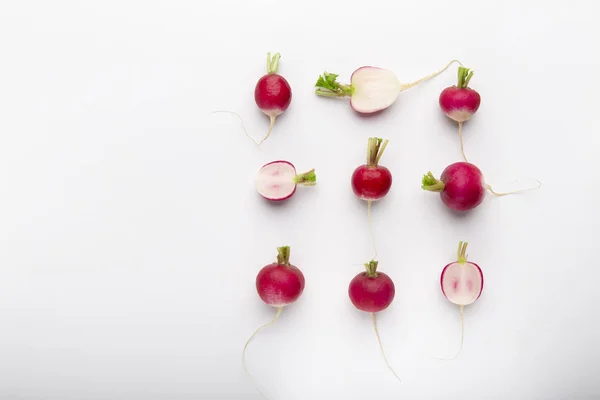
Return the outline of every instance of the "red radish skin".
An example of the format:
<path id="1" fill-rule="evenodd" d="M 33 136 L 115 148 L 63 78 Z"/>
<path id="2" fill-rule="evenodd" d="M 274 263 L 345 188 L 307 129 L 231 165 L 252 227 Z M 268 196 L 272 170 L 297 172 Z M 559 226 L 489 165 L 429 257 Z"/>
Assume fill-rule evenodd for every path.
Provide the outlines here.
<path id="1" fill-rule="evenodd" d="M 380 138 L 368 138 L 367 163 L 356 168 L 353 173 L 351 179 L 351 183 L 354 194 L 362 200 L 375 201 L 382 199 L 390 191 L 392 183 L 392 175 L 388 168 L 378 164 L 389 141 L 387 140 L 384 141 Z"/>
<path id="2" fill-rule="evenodd" d="M 451 64 L 459 61 L 453 60 L 441 70 L 410 83 L 403 84 L 392 71 L 378 67 L 370 66 L 364 66 L 357 69 L 352 73 L 350 84 L 341 84 L 336 80 L 339 75 L 325 72 L 324 74 L 320 75 L 315 85 L 315 93 L 320 96 L 327 97 L 350 97 L 350 104 L 353 110 L 361 114 L 371 114 L 379 112 L 386 109 L 395 103 L 399 94 L 403 91 L 411 88 L 423 82 L 433 78 L 445 71 Z"/>
<path id="3" fill-rule="evenodd" d="M 484 199 L 487 186 L 486 185 L 482 174 L 479 168 L 472 164 L 467 162 L 456 162 L 445 168 L 439 180 L 430 172 L 422 178 L 422 189 L 434 192 L 439 192 L 442 202 L 449 208 L 456 211 L 465 211 L 473 209 L 480 205 Z"/>
<path id="4" fill-rule="evenodd" d="M 373 313 L 382 311 L 389 307 L 395 296 L 395 287 L 393 282 L 389 276 L 384 273 L 376 271 L 378 263 L 376 260 L 364 265 L 368 271 L 360 273 L 354 277 L 350 283 L 348 291 L 350 299 L 353 305 L 358 309 L 365 312 Z"/>
<path id="5" fill-rule="evenodd" d="M 300 269 L 290 263 L 290 246 L 283 246 L 276 249 L 278 253 L 276 262 L 264 266 L 257 274 L 255 284 L 257 292 L 261 300 L 266 304 L 277 309 L 275 317 L 268 323 L 258 328 L 245 343 L 242 355 L 242 361 L 245 371 L 250 375 L 246 365 L 245 356 L 247 347 L 254 337 L 262 330 L 276 322 L 280 315 L 284 307 L 289 305 L 297 301 L 303 293 L 305 286 L 305 278 Z"/>
<path id="6" fill-rule="evenodd" d="M 476 113 L 480 106 L 481 100 L 480 94 L 476 91 L 468 86 L 473 74 L 468 68 L 458 67 L 458 81 L 457 85 L 445 88 L 441 93 L 439 99 L 439 105 L 446 116 L 455 121 L 461 123 L 467 121 Z"/>
<path id="7" fill-rule="evenodd" d="M 256 186 L 257 190 L 262 197 L 268 200 L 277 202 L 287 200 L 295 194 L 297 185 L 310 186 L 316 185 L 316 174 L 314 169 L 297 175 L 295 167 L 290 161 L 278 160 L 263 165 L 259 171 L 256 181 Z"/>
<path id="8" fill-rule="evenodd" d="M 466 251 L 468 242 L 459 242 L 457 261 L 447 264 L 443 269 L 440 278 L 440 284 L 443 295 L 452 303 L 460 306 L 461 332 L 461 343 L 458 351 L 450 360 L 456 358 L 462 350 L 464 343 L 464 307 L 475 302 L 481 296 L 484 285 L 484 278 L 481 268 L 475 263 L 467 261 Z"/>
<path id="9" fill-rule="evenodd" d="M 348 294 L 351 302 L 355 308 L 361 311 L 370 313 L 378 343 L 383 357 L 386 364 L 389 369 L 400 382 L 401 380 L 390 364 L 386 356 L 377 325 L 375 313 L 380 312 L 388 308 L 392 302 L 395 296 L 395 287 L 391 278 L 387 275 L 381 272 L 377 271 L 378 261 L 373 260 L 365 264 L 366 272 L 358 273 L 351 281 L 348 288 Z"/>
<path id="10" fill-rule="evenodd" d="M 458 68 L 458 83 L 454 86 L 448 87 L 441 92 L 439 99 L 439 103 L 440 107 L 446 116 L 458 123 L 458 129 L 462 155 L 465 161 L 468 161 L 465 154 L 462 133 L 462 124 L 469 119 L 476 113 L 480 106 L 481 98 L 478 92 L 468 86 L 474 72 L 462 66 Z"/>
<path id="11" fill-rule="evenodd" d="M 392 176 L 390 171 L 385 167 L 378 164 L 388 144 L 388 140 L 384 141 L 380 138 L 373 137 L 368 139 L 367 162 L 354 170 L 351 179 L 351 184 L 353 192 L 359 199 L 367 201 L 367 215 L 374 253 L 374 258 L 376 258 L 377 254 L 371 216 L 371 203 L 381 199 L 387 195 L 391 188 L 392 182 Z"/>
<path id="12" fill-rule="evenodd" d="M 265 137 L 259 144 L 268 138 L 272 131 L 276 118 L 286 111 L 290 105 L 292 98 L 291 86 L 285 78 L 277 73 L 280 56 L 278 52 L 271 58 L 271 53 L 267 53 L 267 74 L 261 77 L 256 84 L 254 94 L 256 104 L 261 111 L 270 118 L 270 125 L 268 133 Z"/>
<path id="13" fill-rule="evenodd" d="M 305 285 L 305 279 L 303 273 L 295 266 L 289 263 L 290 247 L 288 246 L 278 248 L 277 261 L 263 267 L 259 272 L 256 279 L 256 289 L 261 299 L 268 305 L 278 308 L 286 306 L 295 302 L 302 295 Z"/>
<path id="14" fill-rule="evenodd" d="M 536 189 L 541 187 L 541 182 L 536 180 L 538 186 L 507 192 L 496 192 L 490 185 L 485 182 L 483 175 L 479 168 L 468 162 L 456 162 L 446 167 L 438 180 L 431 172 L 423 176 L 421 189 L 434 192 L 439 192 L 442 202 L 450 209 L 461 212 L 473 209 L 480 205 L 484 199 L 486 190 L 495 196 L 503 196 L 525 191 Z"/>

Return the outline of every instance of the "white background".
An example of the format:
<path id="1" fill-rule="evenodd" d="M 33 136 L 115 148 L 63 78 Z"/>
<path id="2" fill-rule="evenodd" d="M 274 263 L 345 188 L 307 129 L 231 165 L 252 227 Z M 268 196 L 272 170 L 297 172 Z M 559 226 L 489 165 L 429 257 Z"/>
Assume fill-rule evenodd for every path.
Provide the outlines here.
<path id="1" fill-rule="evenodd" d="M 0 399 L 115 400 L 262 399 L 241 367 L 241 347 L 253 331 L 275 315 L 257 296 L 253 282 L 259 268 L 275 260 L 276 246 L 291 245 L 291 261 L 305 273 L 305 294 L 248 347 L 248 367 L 270 399 L 600 399 L 598 259 L 600 112 L 597 1 L 501 1 L 247 1 L 2 1 L 0 10 Z M 456 82 L 456 65 L 435 79 L 402 93 L 388 112 L 367 119 L 354 113 L 345 100 L 316 98 L 312 85 L 323 70 L 338 73 L 343 82 L 362 64 L 392 69 L 404 83 L 431 73 L 456 58 L 476 71 L 470 85 L 482 94 L 481 110 L 465 126 L 466 152 L 497 190 L 517 190 L 516 180 L 542 180 L 542 189 L 499 198 L 488 195 L 481 207 L 459 218 L 444 207 L 437 195 L 420 190 L 420 177 L 430 169 L 436 175 L 461 156 L 455 126 L 437 107 L 439 91 Z M 354 168 L 364 162 L 369 135 L 391 139 L 381 162 L 393 172 L 391 193 L 372 210 L 381 270 L 393 277 L 398 292 L 391 307 L 379 315 L 379 327 L 390 361 L 404 382 L 396 381 L 382 360 L 369 317 L 351 307 L 346 286 L 372 256 L 365 204 L 354 198 L 348 181 Z M 460 341 L 459 311 L 440 294 L 438 279 L 443 265 L 454 260 L 459 240 L 469 241 L 469 258 L 481 266 L 486 278 L 483 296 L 467 310 L 464 352 L 453 362 L 435 360 L 455 353 Z M 280 73 L 290 81 L 294 94 L 289 110 L 277 120 L 272 136 L 259 148 L 247 138 L 234 114 L 210 114 L 214 109 L 240 112 L 250 133 L 260 140 L 269 122 L 254 105 L 253 90 L 269 52 L 281 52 Z M 300 189 L 290 201 L 277 207 L 264 203 L 252 183 L 261 164 L 287 158 L 302 172 L 316 167 L 318 186 Z"/>

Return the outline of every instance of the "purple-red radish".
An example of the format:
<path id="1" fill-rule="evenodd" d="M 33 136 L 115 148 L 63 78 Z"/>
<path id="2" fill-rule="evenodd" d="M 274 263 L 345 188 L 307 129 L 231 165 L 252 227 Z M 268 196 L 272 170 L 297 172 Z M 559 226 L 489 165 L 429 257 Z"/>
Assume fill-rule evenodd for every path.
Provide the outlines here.
<path id="1" fill-rule="evenodd" d="M 430 172 L 422 177 L 422 189 L 434 192 L 439 192 L 442 202 L 449 208 L 456 211 L 467 211 L 475 208 L 481 204 L 484 199 L 486 189 L 496 196 L 503 196 L 541 187 L 541 182 L 537 181 L 539 186 L 503 193 L 494 191 L 490 185 L 485 182 L 483 175 L 480 169 L 473 164 L 466 162 L 456 162 L 446 167 L 442 173 L 439 180 Z"/>
<path id="2" fill-rule="evenodd" d="M 466 211 L 474 208 L 481 204 L 485 196 L 486 185 L 482 174 L 479 168 L 472 164 L 465 162 L 456 162 L 445 168 L 439 180 L 430 172 L 422 178 L 422 189 L 430 191 L 439 192 L 442 202 L 449 208 L 456 211 Z"/>
<path id="3" fill-rule="evenodd" d="M 232 111 L 219 110 L 212 113 L 230 113 L 236 115 L 240 120 L 244 131 L 247 137 L 251 139 L 255 144 L 260 145 L 269 137 L 272 131 L 277 117 L 287 110 L 290 105 L 292 97 L 291 89 L 290 85 L 286 79 L 278 73 L 279 61 L 281 57 L 279 53 L 275 53 L 271 58 L 271 53 L 267 53 L 267 73 L 260 78 L 255 85 L 254 96 L 256 104 L 261 111 L 270 118 L 270 124 L 268 132 L 264 138 L 258 143 L 246 130 L 243 119 L 240 115 Z"/>
<path id="4" fill-rule="evenodd" d="M 349 285 L 348 292 L 351 302 L 358 310 L 370 313 L 372 318 L 374 328 L 379 345 L 384 359 L 388 367 L 397 379 L 401 381 L 399 377 L 391 366 L 385 354 L 384 348 L 378 330 L 375 313 L 385 310 L 392 302 L 395 296 L 395 287 L 393 282 L 387 274 L 377 271 L 378 261 L 372 260 L 368 263 L 364 264 L 366 268 L 366 272 L 360 273 L 353 278 Z"/>
<path id="5" fill-rule="evenodd" d="M 461 63 L 454 59 L 441 70 L 410 83 L 401 83 L 397 77 L 392 71 L 378 67 L 368 66 L 364 66 L 357 69 L 353 72 L 350 80 L 350 84 L 342 84 L 337 81 L 338 75 L 326 72 L 322 75 L 320 75 L 315 85 L 316 88 L 315 93 L 320 96 L 329 97 L 350 97 L 350 104 L 353 110 L 362 114 L 371 114 L 386 109 L 396 102 L 399 93 L 435 77 L 445 71 L 452 63 L 456 62 Z"/>
<path id="6" fill-rule="evenodd" d="M 254 94 L 256 104 L 262 112 L 270 118 L 270 125 L 268 133 L 265 137 L 259 144 L 268 138 L 272 131 L 276 118 L 284 112 L 290 105 L 292 98 L 291 88 L 288 82 L 284 77 L 277 73 L 280 56 L 277 52 L 271 59 L 271 53 L 267 53 L 267 74 L 260 78 L 256 85 Z"/>
<path id="7" fill-rule="evenodd" d="M 305 279 L 303 274 L 300 269 L 290 263 L 290 246 L 283 246 L 277 248 L 278 253 L 276 262 L 266 265 L 258 272 L 255 283 L 257 292 L 261 300 L 266 304 L 272 307 L 276 308 L 277 312 L 273 320 L 257 329 L 247 341 L 243 349 L 242 361 L 245 371 L 249 374 L 245 361 L 245 355 L 247 347 L 251 340 L 263 329 L 276 322 L 280 315 L 284 307 L 293 303 L 299 299 L 303 292 L 305 287 Z"/>
<path id="8" fill-rule="evenodd" d="M 374 137 L 368 139 L 368 143 L 367 160 L 366 164 L 361 165 L 354 170 L 351 179 L 351 183 L 354 194 L 359 198 L 368 202 L 380 200 L 389 192 L 392 184 L 392 176 L 390 171 L 386 167 L 378 165 L 389 141 Z"/>
<path id="9" fill-rule="evenodd" d="M 368 139 L 367 161 L 366 164 L 361 165 L 354 170 L 351 179 L 351 184 L 353 192 L 359 199 L 367 201 L 367 209 L 368 221 L 375 253 L 374 257 L 377 256 L 371 218 L 371 202 L 382 199 L 389 191 L 392 184 L 392 176 L 390 171 L 386 167 L 378 165 L 389 141 L 379 138 L 373 137 Z"/>
<path id="10" fill-rule="evenodd" d="M 297 185 L 310 186 L 316 185 L 316 175 L 314 169 L 297 175 L 294 165 L 287 161 L 279 160 L 265 164 L 259 171 L 256 181 L 256 187 L 260 195 L 266 199 L 272 201 L 282 201 L 289 198 L 295 193 Z"/>
<path id="11" fill-rule="evenodd" d="M 476 113 L 480 106 L 481 100 L 479 93 L 468 86 L 474 72 L 462 66 L 458 68 L 458 81 L 457 85 L 445 88 L 441 93 L 439 99 L 439 104 L 444 114 L 454 121 L 458 122 L 458 129 L 462 155 L 465 161 L 468 161 L 465 155 L 462 134 L 462 124 L 469 119 Z"/>
<path id="12" fill-rule="evenodd" d="M 484 284 L 484 278 L 481 268 L 475 263 L 467 261 L 466 251 L 468 242 L 459 242 L 457 261 L 447 264 L 442 271 L 440 278 L 440 284 L 442 292 L 449 301 L 460 306 L 461 330 L 461 342 L 459 350 L 452 359 L 456 358 L 460 353 L 463 347 L 464 341 L 464 307 L 476 301 L 481 295 Z"/>

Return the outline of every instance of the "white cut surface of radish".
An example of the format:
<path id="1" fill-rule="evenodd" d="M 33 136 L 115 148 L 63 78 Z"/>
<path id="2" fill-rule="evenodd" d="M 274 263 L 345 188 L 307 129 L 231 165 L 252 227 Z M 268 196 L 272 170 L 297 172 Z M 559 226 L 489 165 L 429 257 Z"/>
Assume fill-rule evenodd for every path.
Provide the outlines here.
<path id="1" fill-rule="evenodd" d="M 354 110 L 363 113 L 371 113 L 385 109 L 395 102 L 402 88 L 402 86 L 395 74 L 391 71 L 376 67 L 363 67 L 358 69 L 352 74 L 351 83 L 354 89 L 351 99 L 351 105 Z"/>
<path id="2" fill-rule="evenodd" d="M 283 161 L 277 161 L 264 165 L 260 170 L 256 182 L 256 187 L 259 193 L 265 198 L 273 200 L 282 200 L 290 197 L 295 192 L 296 186 L 295 178 L 296 176 L 296 169 L 291 163 Z"/>
<path id="3" fill-rule="evenodd" d="M 482 291 L 483 283 L 483 275 L 480 268 L 476 264 L 469 262 L 459 263 L 461 262 L 455 262 L 446 266 L 442 272 L 441 281 L 442 290 L 445 296 L 453 303 L 460 305 L 467 305 L 472 303 L 479 298 Z"/>

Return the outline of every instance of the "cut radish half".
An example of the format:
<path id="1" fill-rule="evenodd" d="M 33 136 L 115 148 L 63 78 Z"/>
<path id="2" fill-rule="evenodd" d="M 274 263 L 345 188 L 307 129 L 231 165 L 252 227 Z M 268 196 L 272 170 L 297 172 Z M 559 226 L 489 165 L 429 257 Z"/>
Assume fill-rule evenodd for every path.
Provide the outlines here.
<path id="1" fill-rule="evenodd" d="M 256 187 L 260 195 L 268 200 L 275 201 L 281 201 L 290 198 L 295 192 L 298 184 L 308 186 L 312 186 L 316 184 L 316 175 L 314 169 L 298 175 L 294 165 L 287 161 L 278 160 L 269 163 L 263 166 L 259 171 L 256 183 Z"/>
<path id="2" fill-rule="evenodd" d="M 395 74 L 391 71 L 375 67 L 363 67 L 356 70 L 351 77 L 351 85 L 354 89 L 350 102 L 353 109 L 358 112 L 363 113 L 373 113 L 387 108 L 395 102 L 402 89 L 402 85 L 399 81 Z"/>
<path id="3" fill-rule="evenodd" d="M 480 296 L 483 290 L 484 280 L 482 272 L 480 268 L 477 264 L 467 261 L 466 250 L 468 243 L 464 242 L 460 242 L 458 248 L 458 260 L 445 266 L 441 274 L 440 281 L 442 291 L 445 297 L 451 302 L 460 306 L 461 334 L 461 340 L 460 347 L 456 354 L 451 358 L 445 360 L 450 360 L 456 358 L 462 350 L 464 343 L 465 330 L 464 317 L 464 307 L 476 301 Z"/>
<path id="4" fill-rule="evenodd" d="M 350 105 L 357 113 L 370 114 L 383 110 L 394 104 L 400 92 L 413 87 L 438 75 L 445 71 L 451 64 L 458 61 L 454 60 L 449 63 L 441 70 L 419 79 L 413 82 L 403 84 L 392 71 L 377 67 L 371 66 L 363 66 L 354 71 L 351 77 L 350 85 L 337 82 L 338 75 L 325 72 L 324 74 L 319 77 L 315 85 L 317 95 L 328 97 L 350 97 Z"/>
<path id="5" fill-rule="evenodd" d="M 447 299 L 453 303 L 459 305 L 468 305 L 476 301 L 480 296 L 483 290 L 484 278 L 481 269 L 477 264 L 467 261 L 465 255 L 467 243 L 461 242 L 459 246 L 459 257 L 458 261 L 446 265 L 442 271 L 440 280 L 442 292 Z"/>

